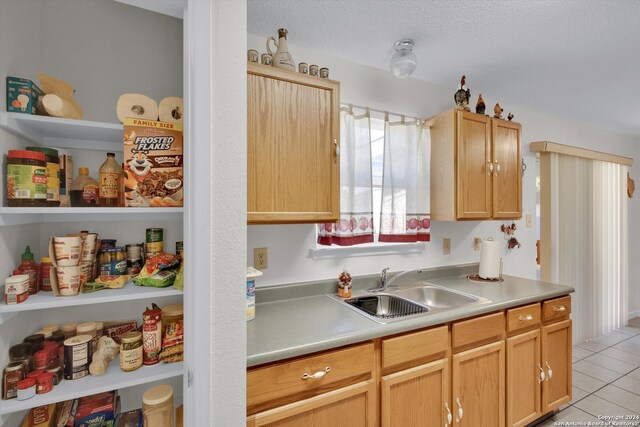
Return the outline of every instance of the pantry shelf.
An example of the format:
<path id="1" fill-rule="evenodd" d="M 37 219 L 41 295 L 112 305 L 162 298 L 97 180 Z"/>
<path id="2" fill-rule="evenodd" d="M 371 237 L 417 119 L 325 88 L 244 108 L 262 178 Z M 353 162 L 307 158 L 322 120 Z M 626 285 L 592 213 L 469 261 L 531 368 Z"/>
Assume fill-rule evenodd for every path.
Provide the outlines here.
<path id="1" fill-rule="evenodd" d="M 124 372 L 120 370 L 118 357 L 110 365 L 107 373 L 101 376 L 89 376 L 76 380 L 64 380 L 49 393 L 38 395 L 30 399 L 21 401 L 14 399 L 0 401 L 0 415 L 21 411 L 34 407 L 72 399 L 97 393 L 130 387 L 151 382 L 179 376 L 183 374 L 183 362 L 167 364 L 161 363 L 151 366 L 145 366 L 133 372 Z"/>
<path id="2" fill-rule="evenodd" d="M 119 124 L 61 118 L 15 113 L 0 112 L 0 128 L 41 145 L 66 148 L 111 151 L 123 151 L 123 126 Z"/>
<path id="3" fill-rule="evenodd" d="M 123 287 L 119 289 L 107 289 L 95 292 L 80 294 L 76 296 L 58 297 L 54 296 L 52 292 L 40 292 L 34 295 L 30 295 L 26 301 L 22 303 L 9 305 L 0 303 L 0 320 L 3 314 L 63 307 L 79 306 L 115 302 L 178 296 L 182 296 L 184 292 L 171 287 L 160 288 L 137 286 L 130 281 Z"/>
<path id="4" fill-rule="evenodd" d="M 0 226 L 38 223 L 49 222 L 64 222 L 87 221 L 87 218 L 91 218 L 91 221 L 113 221 L 116 217 L 118 221 L 137 220 L 164 219 L 171 219 L 182 220 L 183 207 L 165 208 L 97 208 L 63 207 L 22 208 L 0 207 Z"/>

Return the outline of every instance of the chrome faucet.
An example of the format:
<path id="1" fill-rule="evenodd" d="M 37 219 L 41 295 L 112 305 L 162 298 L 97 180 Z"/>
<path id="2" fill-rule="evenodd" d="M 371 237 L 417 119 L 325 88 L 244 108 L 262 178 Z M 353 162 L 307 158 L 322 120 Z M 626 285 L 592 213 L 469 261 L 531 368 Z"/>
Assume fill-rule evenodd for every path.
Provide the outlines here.
<path id="1" fill-rule="evenodd" d="M 383 269 L 380 275 L 380 287 L 368 290 L 370 291 L 368 292 L 377 292 L 386 291 L 388 282 L 387 281 L 387 272 L 389 269 L 388 267 Z"/>

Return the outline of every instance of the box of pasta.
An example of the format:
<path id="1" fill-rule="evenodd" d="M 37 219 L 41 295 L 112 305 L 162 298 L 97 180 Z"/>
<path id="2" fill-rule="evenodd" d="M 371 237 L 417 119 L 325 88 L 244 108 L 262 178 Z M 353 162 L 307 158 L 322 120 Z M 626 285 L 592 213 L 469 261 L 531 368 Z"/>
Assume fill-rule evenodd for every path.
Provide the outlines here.
<path id="1" fill-rule="evenodd" d="M 129 207 L 178 207 L 183 206 L 183 149 L 182 124 L 145 120 L 127 117 L 124 121 L 124 177 L 125 205 Z"/>

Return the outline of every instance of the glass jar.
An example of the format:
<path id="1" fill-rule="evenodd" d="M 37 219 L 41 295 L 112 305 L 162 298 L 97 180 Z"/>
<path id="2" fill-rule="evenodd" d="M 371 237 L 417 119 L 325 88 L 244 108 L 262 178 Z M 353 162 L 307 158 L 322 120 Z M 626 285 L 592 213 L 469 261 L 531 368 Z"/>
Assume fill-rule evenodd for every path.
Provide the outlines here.
<path id="1" fill-rule="evenodd" d="M 10 207 L 47 207 L 47 173 L 45 155 L 44 153 L 22 150 L 9 150 L 7 156 L 7 173 L 6 177 L 7 193 L 7 202 Z"/>
<path id="2" fill-rule="evenodd" d="M 61 329 L 64 334 L 65 338 L 66 339 L 70 338 L 76 335 L 76 329 L 79 323 L 75 322 L 69 322 L 62 325 Z"/>
<path id="3" fill-rule="evenodd" d="M 32 347 L 30 343 L 21 343 L 13 346 L 9 349 L 10 363 L 19 362 L 23 364 L 25 372 L 25 374 L 31 369 L 30 364 L 31 358 L 33 354 Z"/>
<path id="4" fill-rule="evenodd" d="M 121 338 L 120 357 L 120 367 L 122 371 L 127 372 L 133 371 L 139 369 L 143 364 L 143 344 L 141 332 L 132 331 L 123 334 Z"/>
<path id="5" fill-rule="evenodd" d="M 24 367 L 21 362 L 13 362 L 6 366 L 3 371 L 2 386 L 2 399 L 5 400 L 12 399 L 17 397 L 17 389 L 18 382 L 25 378 L 25 374 Z"/>
<path id="6" fill-rule="evenodd" d="M 126 256 L 124 247 L 107 248 L 106 251 L 102 252 L 99 259 L 100 269 L 100 275 L 106 276 L 107 275 L 126 275 Z"/>
<path id="7" fill-rule="evenodd" d="M 38 152 L 45 155 L 45 160 L 47 173 L 46 186 L 46 206 L 51 207 L 55 207 L 60 206 L 60 166 L 58 150 L 46 147 L 39 147 L 27 147 L 27 151 Z"/>
<path id="8" fill-rule="evenodd" d="M 34 353 L 42 349 L 42 344 L 45 340 L 45 336 L 42 334 L 34 334 L 27 337 L 22 340 L 26 343 L 29 343 L 31 346 L 31 352 Z"/>

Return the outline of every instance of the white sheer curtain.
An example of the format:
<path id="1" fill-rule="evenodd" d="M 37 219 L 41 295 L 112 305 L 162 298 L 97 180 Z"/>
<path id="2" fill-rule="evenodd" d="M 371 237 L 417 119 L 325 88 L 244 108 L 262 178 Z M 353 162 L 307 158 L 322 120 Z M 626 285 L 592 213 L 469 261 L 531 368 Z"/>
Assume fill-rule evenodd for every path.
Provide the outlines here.
<path id="1" fill-rule="evenodd" d="M 627 167 L 619 164 L 599 161 L 554 153 L 550 153 L 551 227 L 551 278 L 553 282 L 573 285 L 576 290 L 572 302 L 573 342 L 578 343 L 600 336 L 626 324 L 627 316 L 628 269 L 627 228 Z"/>
<path id="2" fill-rule="evenodd" d="M 420 121 L 406 121 L 403 116 L 399 122 L 390 122 L 387 114 L 385 118 L 385 134 L 381 213 L 379 238 L 379 242 L 407 242 L 430 241 L 429 190 L 430 134 Z"/>
<path id="3" fill-rule="evenodd" d="M 351 106 L 340 109 L 340 202 L 340 219 L 338 223 L 318 224 L 318 243 L 322 245 L 332 245 L 349 246 L 373 241 L 373 217 L 372 190 L 370 113 L 368 109 L 361 115 L 354 115 Z"/>

